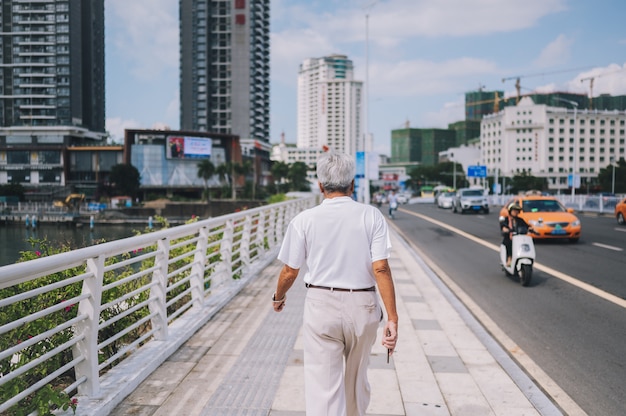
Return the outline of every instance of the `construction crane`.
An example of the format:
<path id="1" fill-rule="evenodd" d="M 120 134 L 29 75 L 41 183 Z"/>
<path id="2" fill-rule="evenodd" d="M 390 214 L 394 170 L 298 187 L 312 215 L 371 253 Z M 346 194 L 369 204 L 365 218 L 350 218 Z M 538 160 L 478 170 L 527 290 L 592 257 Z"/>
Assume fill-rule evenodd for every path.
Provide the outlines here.
<path id="1" fill-rule="evenodd" d="M 592 102 L 593 98 L 593 91 L 594 79 L 597 78 L 607 75 L 613 74 L 621 71 L 626 70 L 626 68 L 622 68 L 617 70 L 587 77 L 581 78 L 581 83 L 587 81 L 589 81 L 589 110 L 592 110 L 593 108 Z"/>
<path id="2" fill-rule="evenodd" d="M 508 99 L 503 97 L 499 97 L 497 90 L 495 93 L 495 97 L 492 99 L 483 100 L 477 101 L 466 102 L 465 105 L 466 107 L 476 105 L 486 104 L 493 103 L 493 109 L 496 114 L 499 110 L 499 106 L 501 101 L 506 103 Z"/>
<path id="3" fill-rule="evenodd" d="M 592 110 L 593 108 L 592 102 L 593 96 L 593 85 L 595 77 L 596 76 L 593 76 L 589 77 L 581 78 L 581 83 L 585 81 L 589 81 L 589 106 L 589 110 Z"/>
<path id="4" fill-rule="evenodd" d="M 542 76 L 555 74 L 562 73 L 578 71 L 589 69 L 589 67 L 582 68 L 576 68 L 563 70 L 532 74 L 515 76 L 502 78 L 503 83 L 509 80 L 515 79 L 516 81 L 515 86 L 517 94 L 516 97 L 516 104 L 519 102 L 521 95 L 520 91 L 522 87 L 521 88 L 520 79 L 522 78 L 526 78 Z"/>

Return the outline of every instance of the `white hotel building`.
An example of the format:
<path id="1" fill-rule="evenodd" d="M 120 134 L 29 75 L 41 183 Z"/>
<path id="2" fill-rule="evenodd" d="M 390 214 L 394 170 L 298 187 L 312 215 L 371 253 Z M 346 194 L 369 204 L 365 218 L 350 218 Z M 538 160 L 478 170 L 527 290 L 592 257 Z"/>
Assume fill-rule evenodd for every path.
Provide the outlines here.
<path id="1" fill-rule="evenodd" d="M 297 147 L 304 149 L 320 149 L 324 146 L 353 155 L 358 151 L 365 150 L 363 141 L 363 115 L 362 111 L 363 93 L 363 82 L 354 80 L 353 63 L 344 55 L 332 55 L 327 57 L 306 59 L 300 66 L 298 78 L 297 106 Z"/>
<path id="2" fill-rule="evenodd" d="M 495 175 L 498 169 L 498 176 L 511 176 L 524 172 L 534 176 L 547 178 L 549 188 L 553 190 L 566 190 L 568 186 L 568 177 L 572 172 L 581 177 L 582 187 L 592 178 L 596 178 L 601 168 L 605 168 L 613 162 L 626 157 L 626 111 L 603 111 L 553 107 L 542 104 L 535 104 L 530 97 L 524 97 L 517 106 L 506 107 L 498 113 L 485 116 L 482 120 L 480 141 L 482 162 L 487 166 L 488 175 Z"/>

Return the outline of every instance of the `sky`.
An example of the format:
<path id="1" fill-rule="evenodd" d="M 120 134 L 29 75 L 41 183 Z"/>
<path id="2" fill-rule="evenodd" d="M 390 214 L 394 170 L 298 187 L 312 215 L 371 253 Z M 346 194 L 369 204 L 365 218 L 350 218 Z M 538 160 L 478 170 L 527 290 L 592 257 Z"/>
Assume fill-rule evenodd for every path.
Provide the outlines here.
<path id="1" fill-rule="evenodd" d="M 590 94 L 590 77 L 594 77 L 593 96 L 603 94 L 626 95 L 626 31 L 624 27 L 626 4 L 623 0 L 272 0 L 270 4 L 271 73 L 270 86 L 270 143 L 279 143 L 283 132 L 288 143 L 295 143 L 297 135 L 297 74 L 303 60 L 337 53 L 346 55 L 355 63 L 355 80 L 368 81 L 366 128 L 374 137 L 374 152 L 389 155 L 391 131 L 409 125 L 414 128 L 446 128 L 448 124 L 464 119 L 464 93 L 480 89 L 505 91 L 505 97 L 515 97 L 515 78 L 520 77 L 521 93 L 557 91 Z M 124 128 L 179 128 L 179 43 L 178 0 L 105 0 L 106 126 L 114 141 L 122 143 Z"/>

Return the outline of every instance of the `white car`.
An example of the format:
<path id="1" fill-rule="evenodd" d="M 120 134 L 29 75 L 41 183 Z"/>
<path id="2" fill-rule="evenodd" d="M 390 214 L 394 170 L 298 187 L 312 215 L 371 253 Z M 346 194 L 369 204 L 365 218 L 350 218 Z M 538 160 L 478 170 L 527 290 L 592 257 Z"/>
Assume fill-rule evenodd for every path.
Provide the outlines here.
<path id="1" fill-rule="evenodd" d="M 397 200 L 399 204 L 406 204 L 408 203 L 410 198 L 410 194 L 406 193 L 402 193 L 397 196 Z"/>
<path id="2" fill-rule="evenodd" d="M 456 192 L 443 192 L 438 196 L 437 200 L 437 204 L 439 208 L 447 209 L 451 209 L 454 203 L 455 193 Z"/>

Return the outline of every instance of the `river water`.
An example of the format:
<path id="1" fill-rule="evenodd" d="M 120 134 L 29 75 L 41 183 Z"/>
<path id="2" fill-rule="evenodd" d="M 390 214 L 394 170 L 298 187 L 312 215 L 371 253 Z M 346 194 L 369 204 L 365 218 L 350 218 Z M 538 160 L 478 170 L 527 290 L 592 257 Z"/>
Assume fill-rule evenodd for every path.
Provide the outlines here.
<path id="1" fill-rule="evenodd" d="M 111 241 L 136 235 L 134 230 L 143 230 L 143 226 L 134 224 L 122 225 L 96 224 L 92 230 L 88 225 L 78 228 L 74 226 L 47 224 L 40 224 L 35 228 L 27 227 L 23 224 L 2 224 L 0 226 L 0 267 L 15 263 L 20 257 L 20 252 L 30 250 L 37 250 L 28 242 L 29 238 L 41 240 L 45 238 L 51 242 L 60 242 L 67 243 L 73 248 L 80 248 L 92 245 L 102 240 Z"/>

